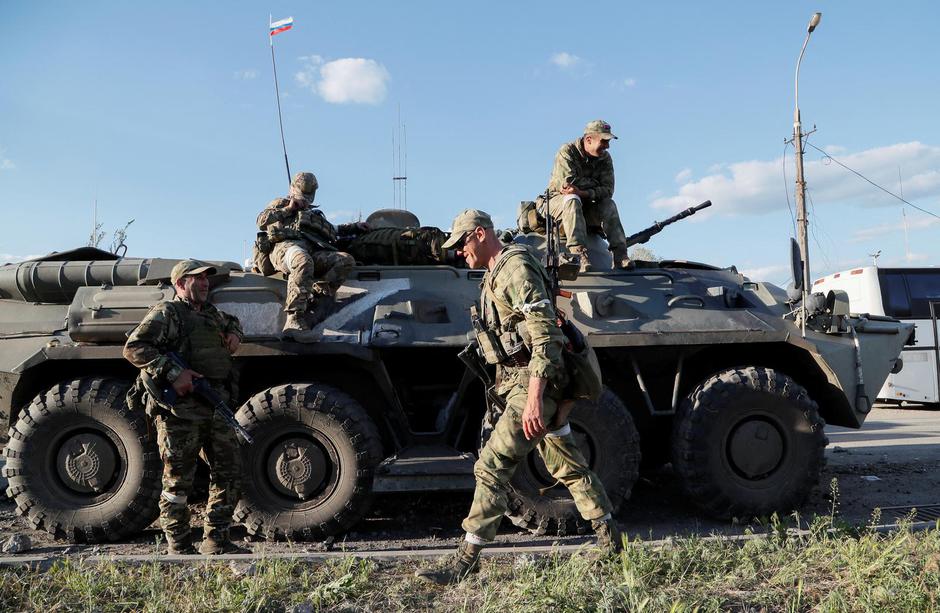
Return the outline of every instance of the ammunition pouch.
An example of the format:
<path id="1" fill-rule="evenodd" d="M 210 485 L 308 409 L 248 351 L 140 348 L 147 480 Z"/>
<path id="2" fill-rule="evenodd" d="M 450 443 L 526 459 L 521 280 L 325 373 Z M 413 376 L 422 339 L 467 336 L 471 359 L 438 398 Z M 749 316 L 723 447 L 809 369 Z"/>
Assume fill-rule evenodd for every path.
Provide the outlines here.
<path id="1" fill-rule="evenodd" d="M 273 249 L 274 245 L 266 232 L 258 232 L 254 243 L 252 256 L 253 270 L 267 276 L 275 274 L 276 270 L 271 261 L 269 255 Z"/>
<path id="2" fill-rule="evenodd" d="M 531 353 L 526 342 L 517 331 L 505 331 L 501 333 L 494 330 L 484 330 L 475 332 L 481 355 L 487 364 L 514 367 L 526 367 L 531 357 Z"/>
<path id="3" fill-rule="evenodd" d="M 541 211 L 544 209 L 544 198 L 540 195 L 536 201 L 522 201 L 519 206 L 519 213 L 517 219 L 517 226 L 522 234 L 533 233 L 544 234 L 546 230 L 545 218 Z"/>

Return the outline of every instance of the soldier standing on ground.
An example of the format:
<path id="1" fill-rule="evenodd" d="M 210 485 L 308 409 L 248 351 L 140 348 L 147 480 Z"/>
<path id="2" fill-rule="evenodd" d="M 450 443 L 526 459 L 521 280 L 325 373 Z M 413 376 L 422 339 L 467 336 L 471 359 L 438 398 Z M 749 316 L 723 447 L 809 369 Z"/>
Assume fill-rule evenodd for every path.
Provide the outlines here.
<path id="1" fill-rule="evenodd" d="M 628 249 L 626 245 L 626 238 L 615 203 L 612 198 L 614 190 L 614 171 L 611 157 L 607 151 L 611 139 L 616 139 L 609 124 L 602 120 L 595 120 L 588 123 L 581 138 L 563 145 L 556 154 L 549 186 L 550 207 L 553 218 L 562 224 L 566 237 L 566 246 L 570 252 L 581 257 L 581 272 L 591 271 L 587 250 L 587 231 L 601 229 L 606 236 L 615 267 L 624 268 L 629 265 Z"/>
<path id="2" fill-rule="evenodd" d="M 287 296 L 285 301 L 286 321 L 283 334 L 290 336 L 312 328 L 329 314 L 337 291 L 353 268 L 355 261 L 349 254 L 339 251 L 335 245 L 338 234 L 367 229 L 363 223 L 343 224 L 337 230 L 313 201 L 319 184 L 313 173 L 302 172 L 296 174 L 292 180 L 288 197 L 272 200 L 257 218 L 257 227 L 267 236 L 267 252 L 274 269 L 287 276 Z"/>
<path id="3" fill-rule="evenodd" d="M 462 526 L 466 533 L 452 562 L 443 569 L 419 571 L 418 577 L 440 584 L 456 583 L 478 569 L 481 550 L 496 537 L 500 521 L 507 508 L 507 491 L 509 482 L 518 465 L 531 450 L 537 449 L 550 473 L 568 488 L 582 517 L 593 524 L 599 548 L 615 551 L 621 546 L 619 530 L 611 514 L 612 506 L 598 477 L 590 470 L 571 433 L 570 423 L 553 424 L 568 379 L 563 356 L 564 335 L 558 326 L 546 271 L 527 249 L 517 245 L 503 246 L 496 235 L 490 215 L 470 208 L 455 218 L 451 235 L 443 248 L 456 248 L 471 268 L 487 268 L 482 285 L 481 303 L 484 326 L 501 337 L 516 334 L 526 346 L 529 356 L 525 366 L 498 364 L 496 392 L 505 399 L 506 409 L 499 418 L 474 467 L 476 486 L 471 509 Z"/>
<path id="4" fill-rule="evenodd" d="M 160 454 L 163 461 L 162 493 L 159 502 L 160 520 L 171 554 L 195 554 L 190 533 L 190 513 L 187 502 L 191 491 L 200 448 L 210 464 L 210 481 L 203 540 L 198 551 L 207 555 L 245 551 L 231 543 L 229 532 L 234 507 L 238 499 L 241 462 L 236 434 L 215 412 L 212 406 L 192 395 L 194 379 L 203 378 L 228 402 L 237 397 L 237 377 L 232 358 L 243 337 L 238 319 L 219 310 L 208 302 L 209 283 L 208 276 L 216 272 L 213 267 L 197 260 L 180 261 L 171 271 L 171 280 L 176 292 L 176 299 L 155 305 L 128 337 L 123 356 L 142 371 L 128 398 L 129 406 L 143 405 L 155 423 Z M 179 397 L 173 405 L 165 403 L 162 390 L 171 385 Z M 168 356 L 169 352 L 176 352 L 189 367 L 185 370 Z"/>

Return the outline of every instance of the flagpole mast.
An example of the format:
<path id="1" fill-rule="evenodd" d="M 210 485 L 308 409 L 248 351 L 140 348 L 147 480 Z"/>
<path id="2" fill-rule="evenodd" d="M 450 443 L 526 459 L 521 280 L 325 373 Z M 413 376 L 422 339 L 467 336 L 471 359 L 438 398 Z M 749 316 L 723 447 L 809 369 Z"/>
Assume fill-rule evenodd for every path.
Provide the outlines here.
<path id="1" fill-rule="evenodd" d="M 276 69 L 276 65 L 273 41 L 275 35 L 271 30 L 272 20 L 272 16 L 269 14 L 269 37 L 273 70 L 278 114 L 280 134 L 288 183 L 291 181 L 291 176 L 286 148 L 286 144 L 284 134 L 281 107 L 279 97 L 279 89 Z"/>

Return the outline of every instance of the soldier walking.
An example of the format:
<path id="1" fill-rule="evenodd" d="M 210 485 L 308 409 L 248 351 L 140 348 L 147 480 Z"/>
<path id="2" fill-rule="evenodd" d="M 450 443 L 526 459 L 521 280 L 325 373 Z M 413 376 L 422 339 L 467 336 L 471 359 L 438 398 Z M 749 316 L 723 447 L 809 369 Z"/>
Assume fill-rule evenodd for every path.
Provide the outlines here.
<path id="1" fill-rule="evenodd" d="M 285 336 L 304 341 L 303 331 L 311 329 L 328 315 L 334 301 L 335 294 L 355 265 L 354 258 L 336 247 L 338 229 L 340 234 L 367 229 L 364 223 L 341 224 L 337 229 L 314 203 L 318 183 L 314 173 L 302 172 L 293 176 L 288 197 L 272 200 L 257 218 L 257 225 L 266 240 L 266 248 L 261 250 L 268 254 L 273 269 L 287 275 L 287 296 L 285 301 L 286 321 L 283 329 Z"/>
<path id="2" fill-rule="evenodd" d="M 630 264 L 625 235 L 614 200 L 614 172 L 612 159 L 608 151 L 611 139 L 617 139 L 608 123 L 602 120 L 595 120 L 588 123 L 581 138 L 563 145 L 556 154 L 549 185 L 550 207 L 552 215 L 562 226 L 566 235 L 566 246 L 570 252 L 580 257 L 581 273 L 592 270 L 588 257 L 587 246 L 587 233 L 591 230 L 601 230 L 606 236 L 615 267 L 626 268 Z"/>
<path id="3" fill-rule="evenodd" d="M 142 405 L 154 420 L 163 466 L 162 491 L 159 503 L 161 524 L 171 554 L 195 554 L 190 531 L 190 513 L 187 502 L 192 489 L 199 451 L 203 451 L 210 466 L 209 496 L 200 553 L 208 555 L 246 551 L 231 543 L 229 532 L 234 507 L 238 499 L 241 462 L 236 435 L 212 407 L 192 395 L 195 379 L 203 378 L 228 402 L 237 396 L 237 378 L 232 355 L 238 348 L 243 336 L 238 319 L 219 310 L 208 302 L 209 285 L 208 276 L 217 272 L 213 267 L 197 260 L 180 261 L 171 271 L 171 280 L 176 292 L 176 299 L 156 304 L 129 336 L 123 351 L 123 356 L 141 371 L 128 396 L 128 404 L 132 409 Z M 162 390 L 171 386 L 179 398 L 171 405 L 164 400 Z M 189 368 L 183 368 L 169 356 L 174 351 Z"/>
<path id="4" fill-rule="evenodd" d="M 481 303 L 484 325 L 496 340 L 509 338 L 511 345 L 521 340 L 528 352 L 527 365 L 502 363 L 497 366 L 498 393 L 505 399 L 506 409 L 499 418 L 474 467 L 476 483 L 472 506 L 461 527 L 467 532 L 452 561 L 446 568 L 419 571 L 418 577 L 439 584 L 456 583 L 478 569 L 481 550 L 495 539 L 500 521 L 507 508 L 508 484 L 517 466 L 532 449 L 537 449 L 550 473 L 568 488 L 582 517 L 593 524 L 599 548 L 615 551 L 621 547 L 620 534 L 611 513 L 612 506 L 598 477 L 590 470 L 573 437 L 569 423 L 554 423 L 568 379 L 563 356 L 563 334 L 558 326 L 547 272 L 525 247 L 514 245 L 504 247 L 497 237 L 490 215 L 470 208 L 455 218 L 450 238 L 442 247 L 457 249 L 471 268 L 487 268 L 482 285 Z"/>

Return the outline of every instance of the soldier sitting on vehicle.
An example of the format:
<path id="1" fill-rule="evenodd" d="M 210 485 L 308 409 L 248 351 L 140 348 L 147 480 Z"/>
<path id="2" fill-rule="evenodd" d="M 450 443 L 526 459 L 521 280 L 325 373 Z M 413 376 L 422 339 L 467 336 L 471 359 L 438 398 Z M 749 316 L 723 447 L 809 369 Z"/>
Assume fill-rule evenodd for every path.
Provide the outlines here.
<path id="1" fill-rule="evenodd" d="M 548 190 L 552 217 L 561 223 L 566 237 L 566 246 L 571 253 L 580 257 L 581 272 L 592 270 L 588 257 L 587 232 L 592 231 L 604 234 L 613 257 L 614 267 L 625 268 L 629 266 L 628 248 L 625 242 L 625 235 L 613 197 L 614 189 L 614 170 L 611 157 L 607 151 L 611 139 L 616 139 L 609 124 L 602 120 L 595 120 L 588 123 L 581 138 L 563 145 L 556 154 Z"/>
<path id="2" fill-rule="evenodd" d="M 302 340 L 301 332 L 312 328 L 329 314 L 337 291 L 353 268 L 355 261 L 351 255 L 338 250 L 336 244 L 337 234 L 348 234 L 369 229 L 364 223 L 341 224 L 338 228 L 328 221 L 323 212 L 313 203 L 318 185 L 314 173 L 302 172 L 293 176 L 288 197 L 272 200 L 257 218 L 258 234 L 255 247 L 255 268 L 264 274 L 271 275 L 280 272 L 287 276 L 287 295 L 284 308 L 287 313 L 284 335 Z"/>
<path id="3" fill-rule="evenodd" d="M 194 380 L 202 378 L 226 401 L 236 398 L 237 376 L 232 357 L 243 337 L 238 318 L 219 310 L 208 302 L 209 283 L 207 275 L 215 274 L 215 268 L 196 260 L 180 261 L 172 270 L 171 279 L 177 298 L 156 304 L 130 334 L 123 350 L 123 356 L 141 371 L 128 396 L 128 405 L 131 409 L 144 408 L 155 424 L 160 455 L 163 462 L 162 492 L 159 502 L 160 520 L 171 554 L 195 554 L 190 533 L 190 514 L 187 501 L 192 489 L 199 451 L 203 451 L 210 465 L 210 481 L 203 540 L 198 550 L 205 555 L 246 551 L 231 543 L 229 533 L 234 507 L 238 499 L 241 458 L 235 433 L 210 405 L 193 395 Z M 163 388 L 173 388 L 178 399 L 170 405 L 164 398 Z M 175 352 L 189 368 L 182 368 L 170 354 Z"/>

